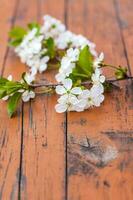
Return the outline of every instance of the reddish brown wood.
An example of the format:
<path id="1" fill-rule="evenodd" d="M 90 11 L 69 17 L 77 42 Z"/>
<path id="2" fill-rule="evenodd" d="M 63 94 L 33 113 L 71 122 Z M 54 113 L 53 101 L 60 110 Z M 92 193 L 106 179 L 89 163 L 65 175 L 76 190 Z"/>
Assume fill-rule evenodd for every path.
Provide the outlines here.
<path id="1" fill-rule="evenodd" d="M 1 29 L 0 34 L 0 67 L 1 71 L 2 71 L 4 63 L 6 58 L 5 59 L 7 48 L 8 34 L 7 34 L 12 26 L 14 22 L 16 10 L 17 4 L 17 0 L 13 0 L 12 3 L 8 3 L 10 2 L 6 0 L 1 0 L 0 3 L 0 9 L 1 13 L 0 18 L 0 25 Z"/>
<path id="2" fill-rule="evenodd" d="M 24 105 L 24 109 L 20 106 L 16 117 L 12 119 L 8 118 L 6 110 L 6 102 L 0 103 L 0 117 L 1 121 L 0 126 L 0 199 L 4 200 L 9 199 L 30 199 L 35 200 L 39 199 L 54 200 L 86 200 L 90 199 L 97 200 L 120 200 L 133 200 L 133 146 L 133 136 L 132 138 L 133 128 L 132 122 L 133 116 L 133 97 L 131 81 L 126 82 L 120 83 L 123 88 L 121 91 L 114 90 L 111 94 L 107 94 L 104 104 L 99 108 L 80 113 L 69 113 L 68 115 L 55 113 L 54 106 L 56 103 L 56 95 L 50 96 L 45 95 L 39 96 L 33 101 Z M 132 54 L 132 42 L 133 44 L 132 29 L 133 7 L 132 0 L 112 0 L 108 1 L 104 0 L 100 1 L 94 0 L 71 0 L 67 1 L 63 0 L 28 0 L 12 0 L 11 2 L 6 0 L 0 0 L 0 11 L 5 14 L 0 16 L 0 40 L 2 40 L 0 47 L 0 60 L 1 70 L 4 76 L 8 76 L 11 72 L 16 80 L 20 78 L 20 74 L 27 69 L 25 65 L 21 64 L 19 59 L 15 55 L 12 50 L 7 48 L 8 32 L 12 25 L 20 25 L 25 26 L 28 22 L 37 20 L 41 21 L 43 14 L 50 14 L 58 18 L 67 23 L 68 27 L 73 31 L 84 34 L 97 44 L 97 50 L 105 52 L 106 61 L 115 64 L 129 65 L 131 72 L 133 63 Z M 54 77 L 55 71 L 45 72 L 45 77 L 54 83 Z M 112 73 L 110 70 L 105 72 L 110 77 Z M 66 152 L 66 130 L 67 132 L 67 155 Z M 37 77 L 44 78 L 44 74 Z"/>
<path id="3" fill-rule="evenodd" d="M 43 95 L 37 97 L 35 101 L 30 104 L 24 105 L 23 140 L 22 165 L 21 182 L 21 195 L 22 199 L 28 199 L 37 200 L 35 199 L 60 200 L 65 199 L 65 115 L 59 115 L 55 112 L 54 107 L 56 103 L 56 96 L 51 96 Z M 30 9 L 30 5 L 34 6 L 37 10 L 37 15 L 40 22 L 44 14 L 50 14 L 62 19 L 62 13 L 64 13 L 64 0 L 60 1 L 60 8 L 57 13 L 57 11 L 53 5 L 53 1 L 45 1 L 45 5 L 43 1 L 39 1 L 37 7 L 35 6 L 35 2 L 30 0 L 31 1 L 25 1 L 25 7 L 28 13 Z M 53 79 L 52 72 L 40 75 L 39 77 L 42 78 L 47 77 L 48 80 Z M 24 2 L 21 0 L 21 10 L 24 6 Z M 32 12 L 31 16 L 35 16 L 35 13 Z M 55 1 L 55 5 L 58 3 Z M 24 18 L 24 22 L 26 21 Z"/>
<path id="4" fill-rule="evenodd" d="M 130 90 L 131 86 L 129 82 L 129 85 L 125 87 L 124 85 L 122 91 L 115 91 L 111 94 L 108 94 L 102 107 L 81 113 L 69 113 L 68 118 L 68 183 L 69 181 L 68 190 L 68 199 L 78 200 L 77 199 L 83 200 L 94 199 L 92 200 L 115 199 L 132 199 L 133 194 L 132 173 L 133 160 L 132 153 L 132 132 L 133 128 L 132 124 L 133 114 L 131 98 L 132 100 L 132 94 Z M 127 65 L 127 61 L 125 55 L 117 17 L 114 2 L 105 0 L 101 1 L 92 0 L 88 1 L 79 1 L 78 6 L 75 1 L 69 1 L 68 12 L 68 16 L 69 22 L 68 27 L 74 31 L 85 33 L 89 38 L 96 42 L 98 49 L 105 52 L 107 62 L 108 61 L 117 64 Z M 74 25 L 77 24 L 81 24 L 80 19 L 83 23 L 80 28 Z M 77 18 L 78 15 L 82 17 Z M 124 84 L 127 85 L 126 81 Z M 107 72 L 108 76 L 109 72 Z"/>
<path id="5" fill-rule="evenodd" d="M 12 119 L 9 119 L 6 109 L 6 103 L 4 102 L 0 102 L 0 122 L 1 120 L 0 127 L 0 199 L 18 199 L 19 184 L 20 166 L 20 161 L 21 139 L 21 127 L 22 123 L 21 112 L 21 106 L 19 110 L 16 117 Z M 7 41 L 8 43 L 8 33 L 10 29 L 10 28 L 13 24 L 14 19 L 15 21 L 16 13 L 15 8 L 17 7 L 17 3 L 16 0 L 13 0 L 11 4 L 9 1 L 4 0 L 6 1 L 0 1 L 0 14 L 1 12 L 0 21 L 0 38 L 1 42 L 0 47 L 0 57 L 1 73 L 2 71 L 4 76 L 11 74 L 16 78 L 18 77 L 21 70 L 19 69 L 16 74 L 15 72 L 17 68 L 18 68 L 17 63 L 14 58 L 13 55 L 9 54 Z"/>
<path id="6" fill-rule="evenodd" d="M 121 33 L 123 38 L 123 43 L 125 47 L 126 54 L 128 61 L 128 63 L 130 67 L 131 72 L 133 75 L 133 53 L 132 49 L 133 41 L 133 5 L 132 0 L 126 0 L 128 1 L 122 0 L 116 0 L 114 1 L 118 18 L 119 22 L 119 25 L 121 29 Z"/>

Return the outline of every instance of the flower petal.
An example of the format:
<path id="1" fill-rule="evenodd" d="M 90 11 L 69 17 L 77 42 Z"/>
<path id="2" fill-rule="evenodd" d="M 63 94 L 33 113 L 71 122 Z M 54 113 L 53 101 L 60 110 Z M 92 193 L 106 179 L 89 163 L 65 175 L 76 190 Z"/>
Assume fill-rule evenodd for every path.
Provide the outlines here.
<path id="1" fill-rule="evenodd" d="M 68 94 L 64 94 L 66 95 L 62 95 L 58 100 L 57 99 L 58 103 L 62 104 L 66 104 L 68 100 Z"/>
<path id="2" fill-rule="evenodd" d="M 44 72 L 47 68 L 47 64 L 45 63 L 41 64 L 39 67 L 39 71 L 40 73 Z"/>
<path id="3" fill-rule="evenodd" d="M 104 53 L 102 51 L 99 56 L 99 60 L 101 63 L 104 59 Z"/>
<path id="4" fill-rule="evenodd" d="M 98 85 L 93 85 L 93 87 L 91 89 L 91 93 L 93 97 L 96 96 L 98 96 L 104 92 L 104 88 L 102 84 L 96 84 Z"/>
<path id="5" fill-rule="evenodd" d="M 100 78 L 100 82 L 103 83 L 105 82 L 105 76 L 101 75 Z"/>
<path id="6" fill-rule="evenodd" d="M 55 78 L 57 81 L 58 82 L 63 82 L 66 76 L 64 76 L 66 75 L 62 73 L 58 73 L 55 77 Z"/>
<path id="7" fill-rule="evenodd" d="M 57 86 L 56 87 L 56 93 L 60 95 L 67 93 L 66 92 L 66 90 L 63 86 L 59 85 Z"/>
<path id="8" fill-rule="evenodd" d="M 35 98 L 35 92 L 31 91 L 29 92 L 30 98 Z"/>
<path id="9" fill-rule="evenodd" d="M 79 87 L 74 87 L 73 89 L 72 87 L 71 93 L 77 95 L 81 94 L 82 93 L 82 89 Z"/>
<path id="10" fill-rule="evenodd" d="M 29 101 L 30 98 L 29 93 L 30 92 L 26 91 L 22 94 L 22 100 L 25 102 Z"/>
<path id="11" fill-rule="evenodd" d="M 73 104 L 73 105 L 77 104 L 79 100 L 78 99 L 75 95 L 69 94 L 69 103 Z"/>
<path id="12" fill-rule="evenodd" d="M 79 95 L 80 99 L 85 99 L 89 98 L 90 94 L 90 90 L 86 89 L 84 90 L 83 90 L 80 96 Z"/>
<path id="13" fill-rule="evenodd" d="M 62 113 L 66 111 L 67 111 L 67 105 L 65 104 L 56 104 L 55 107 L 56 112 L 58 113 Z"/>
<path id="14" fill-rule="evenodd" d="M 7 101 L 9 97 L 8 95 L 4 97 L 3 96 L 2 100 Z"/>
<path id="15" fill-rule="evenodd" d="M 12 81 L 13 77 L 12 79 L 12 75 L 9 75 L 7 79 L 10 81 Z"/>
<path id="16" fill-rule="evenodd" d="M 64 80 L 63 83 L 64 87 L 68 90 L 70 90 L 72 87 L 72 80 L 68 78 Z"/>

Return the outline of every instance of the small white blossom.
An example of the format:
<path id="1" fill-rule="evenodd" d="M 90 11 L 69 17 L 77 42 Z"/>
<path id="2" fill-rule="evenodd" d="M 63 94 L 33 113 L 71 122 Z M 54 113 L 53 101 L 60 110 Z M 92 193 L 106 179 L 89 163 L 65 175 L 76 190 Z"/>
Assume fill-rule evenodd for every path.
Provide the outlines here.
<path id="1" fill-rule="evenodd" d="M 96 57 L 93 64 L 94 68 L 97 68 L 101 66 L 99 65 L 103 62 L 104 58 L 104 53 L 103 52 L 97 57 Z"/>
<path id="2" fill-rule="evenodd" d="M 82 35 L 77 35 L 69 31 L 66 31 L 61 34 L 59 36 L 55 41 L 56 45 L 59 49 L 65 49 L 69 47 L 75 48 L 79 48 L 83 49 L 86 45 L 88 45 L 91 53 L 92 53 L 92 55 L 96 57 L 97 56 L 97 52 L 95 51 L 95 47 L 96 45 L 88 40 L 87 38 Z"/>
<path id="3" fill-rule="evenodd" d="M 24 102 L 28 102 L 30 99 L 35 98 L 35 92 L 26 90 L 22 95 L 22 99 Z"/>
<path id="4" fill-rule="evenodd" d="M 71 48 L 67 50 L 66 55 L 62 58 L 61 62 L 61 66 L 60 67 L 59 72 L 55 77 L 57 81 L 57 82 L 61 82 L 72 73 L 72 71 L 75 67 L 76 64 L 74 63 L 78 60 L 79 54 L 79 49 L 75 49 Z"/>
<path id="5" fill-rule="evenodd" d="M 85 107 L 86 109 L 93 106 L 99 107 L 102 102 L 104 101 L 103 88 L 102 86 L 100 87 L 96 85 L 95 85 L 89 90 L 87 89 L 82 91 L 82 94 L 78 97 L 81 99 L 87 100 L 86 101 L 86 107 Z"/>
<path id="6" fill-rule="evenodd" d="M 35 54 L 36 54 L 40 52 L 42 44 L 41 45 L 43 38 L 43 36 L 38 36 L 38 37 L 36 36 L 37 30 L 35 27 L 34 29 L 33 29 L 25 36 L 23 40 L 19 46 L 15 48 L 15 52 L 19 55 L 17 56 L 20 56 L 22 62 L 24 63 L 28 60 L 27 59 L 32 57 L 34 53 Z"/>
<path id="7" fill-rule="evenodd" d="M 57 39 L 55 40 L 56 46 L 60 49 L 65 49 L 69 47 L 72 47 L 73 46 L 73 42 L 75 34 L 73 34 L 73 33 L 69 31 L 64 31 L 66 32 L 61 33 Z"/>
<path id="8" fill-rule="evenodd" d="M 101 70 L 97 68 L 95 69 L 95 73 L 92 74 L 92 78 L 93 84 L 98 84 L 106 82 L 105 81 L 105 76 L 101 75 Z"/>
<path id="9" fill-rule="evenodd" d="M 56 87 L 56 93 L 60 95 L 63 95 L 58 99 L 58 103 L 55 107 L 56 111 L 60 113 L 64 112 L 68 110 L 68 111 L 73 110 L 77 108 L 78 111 L 78 108 L 80 108 L 79 103 L 78 105 L 79 101 L 77 97 L 77 96 L 82 93 L 82 91 L 80 87 L 76 87 L 72 88 L 72 80 L 70 79 L 66 79 L 63 81 L 63 85 L 60 85 Z M 77 104 L 77 107 L 76 106 Z"/>
<path id="10" fill-rule="evenodd" d="M 47 64 L 50 58 L 48 57 L 50 56 L 45 56 L 41 58 L 39 57 L 41 56 L 37 55 L 35 56 L 27 62 L 28 66 L 32 68 L 30 69 L 31 73 L 35 75 L 36 73 L 37 75 L 37 72 L 41 73 L 45 71 L 47 68 Z"/>
<path id="11" fill-rule="evenodd" d="M 35 76 L 34 76 L 30 73 L 26 73 L 24 79 L 25 77 L 25 80 L 28 84 L 29 85 L 35 80 Z"/>
<path id="12" fill-rule="evenodd" d="M 88 45 L 91 53 L 92 53 L 93 56 L 97 56 L 97 52 L 95 51 L 95 47 L 96 45 L 88 40 L 87 38 L 82 35 L 75 35 L 74 39 L 73 40 L 73 47 L 79 48 L 83 49 L 86 45 Z"/>
<path id="13" fill-rule="evenodd" d="M 41 73 L 47 69 L 47 62 L 49 61 L 49 57 L 47 56 L 41 58 L 42 52 L 42 41 L 44 38 L 44 36 L 42 35 L 36 36 L 37 30 L 36 28 L 32 29 L 24 38 L 22 42 L 15 50 L 15 51 L 18 55 L 23 63 L 27 64 L 29 67 L 34 68 L 30 71 L 33 72 L 33 70 L 35 75 L 38 71 Z M 43 49 L 43 53 L 47 51 L 46 49 Z"/>
<path id="14" fill-rule="evenodd" d="M 54 37 L 52 38 L 57 38 L 61 33 L 65 31 L 65 29 L 66 29 L 64 24 L 61 23 L 61 21 L 54 18 L 48 15 L 45 15 L 43 19 L 44 19 L 44 24 L 41 29 L 41 33 L 45 35 L 45 38 Z"/>
<path id="15" fill-rule="evenodd" d="M 55 75 L 55 78 L 57 82 L 63 82 L 63 81 L 66 77 L 65 73 L 59 73 Z"/>

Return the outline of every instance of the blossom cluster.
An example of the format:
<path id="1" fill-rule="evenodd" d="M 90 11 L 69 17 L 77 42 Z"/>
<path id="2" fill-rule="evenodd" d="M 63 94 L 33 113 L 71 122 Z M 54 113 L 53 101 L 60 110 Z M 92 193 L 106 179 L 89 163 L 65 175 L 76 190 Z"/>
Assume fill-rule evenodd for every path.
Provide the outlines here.
<path id="1" fill-rule="evenodd" d="M 73 87 L 73 84 L 71 79 L 67 77 L 68 74 L 72 72 L 71 71 L 73 66 L 74 65 L 67 67 L 68 72 L 66 73 L 66 68 L 65 70 L 62 65 L 62 67 L 61 73 L 56 76 L 56 80 L 63 84 L 56 87 L 56 93 L 62 96 L 58 99 L 58 103 L 55 107 L 56 111 L 59 113 L 61 113 L 67 111 L 75 111 L 79 112 L 92 107 L 94 106 L 99 107 L 104 100 L 104 94 L 103 96 L 104 91 L 104 87 L 103 84 L 105 81 L 105 76 L 102 75 L 101 69 L 97 68 L 99 67 L 98 63 L 102 62 L 101 61 L 101 57 L 104 56 L 101 54 L 98 60 L 98 58 L 94 61 L 94 65 L 95 67 L 97 61 L 97 67 L 95 69 L 93 75 L 92 73 L 91 81 L 92 85 L 90 89 L 88 89 L 84 87 L 78 86 L 80 87 Z M 62 76 L 63 72 L 67 74 L 66 77 Z M 61 75 L 61 79 L 60 77 Z"/>
<path id="2" fill-rule="evenodd" d="M 43 42 L 49 38 L 53 38 L 56 48 L 59 49 L 64 50 L 70 48 L 83 48 L 87 44 L 90 48 L 91 53 L 95 56 L 97 55 L 96 51 L 95 50 L 95 44 L 89 41 L 88 39 L 81 35 L 77 35 L 67 30 L 66 29 L 65 25 L 63 24 L 58 20 L 48 15 L 47 15 L 43 17 L 44 21 L 44 24 L 38 29 L 38 27 L 33 27 L 33 29 L 28 31 L 28 32 L 24 37 L 21 43 L 15 49 L 16 54 L 20 57 L 21 61 L 22 62 L 31 68 L 30 69 L 31 73 L 35 75 L 38 72 L 42 73 L 43 72 L 47 69 L 47 65 L 50 59 L 49 55 L 47 55 L 47 49 L 43 44 Z M 44 55 L 46 56 L 41 56 Z"/>
<path id="3" fill-rule="evenodd" d="M 55 90 L 59 96 L 58 103 L 55 107 L 56 111 L 60 113 L 67 111 L 77 111 L 79 112 L 94 106 L 98 107 L 103 102 L 104 98 L 104 86 L 105 78 L 102 74 L 100 67 L 102 62 L 103 62 L 104 56 L 102 52 L 99 57 L 95 49 L 95 44 L 90 41 L 82 35 L 75 34 L 70 31 L 66 29 L 65 25 L 60 21 L 48 15 L 44 16 L 44 23 L 41 27 L 34 25 L 24 36 L 20 44 L 16 46 L 15 50 L 16 54 L 20 57 L 21 61 L 27 65 L 30 69 L 30 73 L 27 73 L 25 77 L 27 77 L 27 82 L 29 85 L 35 80 L 35 76 L 37 72 L 41 73 L 45 71 L 48 67 L 49 62 L 54 59 L 58 61 L 60 66 L 58 73 L 54 76 L 58 84 Z M 35 98 L 35 93 L 32 91 L 24 91 L 22 95 L 23 101 L 27 101 L 31 98 Z M 81 84 L 84 80 L 90 82 L 90 86 L 89 88 Z M 57 55 L 59 51 L 64 51 L 62 56 Z M 8 97 L 3 97 L 6 99 Z"/>

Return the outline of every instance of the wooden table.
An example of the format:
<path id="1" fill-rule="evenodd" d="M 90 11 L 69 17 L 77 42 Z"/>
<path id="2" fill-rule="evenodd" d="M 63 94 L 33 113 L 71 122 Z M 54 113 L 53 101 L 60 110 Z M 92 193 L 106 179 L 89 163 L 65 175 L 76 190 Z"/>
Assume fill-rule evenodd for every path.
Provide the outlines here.
<path id="1" fill-rule="evenodd" d="M 120 85 L 123 87 L 120 91 L 114 90 L 111 94 L 107 94 L 104 104 L 99 108 L 80 113 L 57 114 L 54 109 L 56 101 L 56 96 L 38 96 L 36 100 L 21 106 L 17 113 L 16 117 L 9 119 L 7 115 L 5 102 L 0 102 L 0 200 L 14 200 L 18 199 L 27 200 L 125 200 L 133 200 L 133 87 L 131 81 L 126 81 Z M 82 33 L 97 44 L 97 50 L 105 52 L 107 62 L 128 66 L 130 75 L 133 71 L 133 0 L 10 0 L 0 0 L 0 58 L 1 74 L 6 77 L 11 73 L 16 80 L 20 78 L 21 72 L 25 71 L 25 67 L 14 54 L 13 50 L 7 46 L 8 38 L 8 33 L 11 27 L 18 25 L 25 26 L 28 22 L 37 20 L 41 21 L 43 15 L 48 14 L 52 15 L 64 21 L 69 29 L 77 33 Z M 49 80 L 53 78 L 54 72 L 44 74 Z M 109 76 L 111 72 L 107 72 Z"/>

